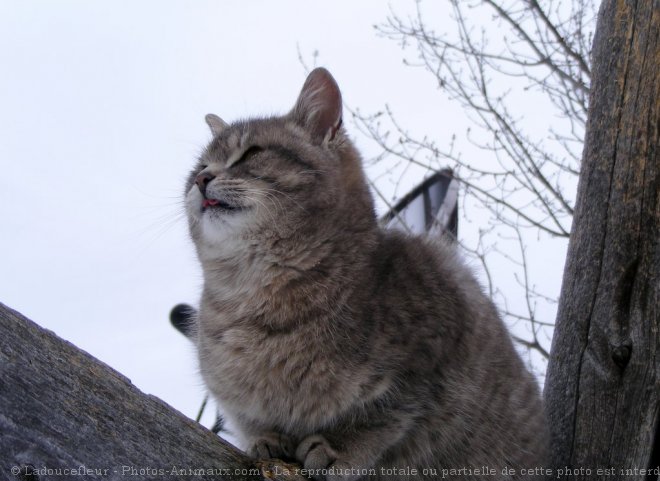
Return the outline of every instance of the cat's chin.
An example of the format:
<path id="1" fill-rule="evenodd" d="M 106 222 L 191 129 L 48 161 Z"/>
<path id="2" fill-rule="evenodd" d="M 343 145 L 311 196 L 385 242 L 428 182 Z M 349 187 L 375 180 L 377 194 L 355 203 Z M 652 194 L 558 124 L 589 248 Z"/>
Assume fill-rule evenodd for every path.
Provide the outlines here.
<path id="1" fill-rule="evenodd" d="M 218 231 L 229 232 L 235 232 L 242 229 L 246 226 L 250 211 L 250 207 L 232 208 L 226 208 L 218 206 L 218 207 L 205 208 L 201 210 L 200 217 L 201 225 L 205 227 L 211 227 L 215 235 Z"/>
<path id="2" fill-rule="evenodd" d="M 202 207 L 202 215 L 216 216 L 235 215 L 242 213 L 250 209 L 250 207 L 242 206 L 233 206 L 228 204 L 221 203 L 217 204 Z"/>

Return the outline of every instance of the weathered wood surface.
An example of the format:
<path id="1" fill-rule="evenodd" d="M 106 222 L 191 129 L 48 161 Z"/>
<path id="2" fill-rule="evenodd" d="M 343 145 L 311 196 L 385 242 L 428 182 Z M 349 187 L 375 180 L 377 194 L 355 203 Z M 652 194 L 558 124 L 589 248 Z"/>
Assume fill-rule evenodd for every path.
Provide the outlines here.
<path id="1" fill-rule="evenodd" d="M 241 452 L 155 397 L 142 394 L 128 379 L 86 353 L 35 324 L 18 313 L 0 304 L 0 479 L 42 481 L 67 479 L 96 480 L 158 479 L 237 480 L 283 479 L 296 480 L 306 479 L 298 476 L 280 476 L 286 466 L 272 463 L 256 463 Z M 82 475 L 67 470 L 78 470 L 82 467 L 91 470 Z"/>
<path id="2" fill-rule="evenodd" d="M 659 333 L 660 261 L 660 179 L 659 175 L 660 61 L 660 8 L 657 0 L 624 1 L 604 0 L 600 10 L 593 55 L 593 80 L 586 140 L 576 208 L 545 390 L 546 405 L 553 437 L 553 461 L 555 466 L 594 471 L 562 478 L 575 480 L 616 479 L 637 480 L 658 478 L 640 470 L 660 466 L 660 337 Z M 597 468 L 612 468 L 615 472 L 597 474 Z M 621 473 L 620 468 L 634 470 Z"/>

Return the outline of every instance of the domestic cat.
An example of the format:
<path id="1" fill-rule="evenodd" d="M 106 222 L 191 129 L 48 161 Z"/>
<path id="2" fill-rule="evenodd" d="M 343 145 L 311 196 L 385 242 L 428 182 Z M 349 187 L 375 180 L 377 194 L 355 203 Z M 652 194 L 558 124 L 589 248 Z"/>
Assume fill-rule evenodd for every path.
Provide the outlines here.
<path id="1" fill-rule="evenodd" d="M 187 180 L 185 197 L 190 233 L 203 269 L 204 285 L 194 331 L 202 377 L 251 456 L 296 459 L 318 479 L 338 480 L 373 479 L 530 479 L 521 470 L 544 465 L 546 449 L 546 427 L 537 385 L 518 356 L 497 311 L 452 247 L 440 239 L 417 238 L 379 228 L 359 155 L 342 126 L 342 101 L 338 86 L 328 71 L 319 67 L 310 73 L 293 108 L 287 115 L 238 121 L 230 125 L 211 113 L 206 118 L 214 136 Z"/>

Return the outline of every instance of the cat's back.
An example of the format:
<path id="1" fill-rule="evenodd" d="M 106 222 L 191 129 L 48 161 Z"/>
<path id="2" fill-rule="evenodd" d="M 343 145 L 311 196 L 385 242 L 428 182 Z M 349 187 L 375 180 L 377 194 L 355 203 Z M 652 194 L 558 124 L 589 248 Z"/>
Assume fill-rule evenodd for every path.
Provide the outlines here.
<path id="1" fill-rule="evenodd" d="M 383 303 L 395 317 L 403 316 L 421 327 L 425 323 L 442 331 L 443 337 L 455 339 L 473 333 L 477 325 L 489 329 L 499 329 L 501 324 L 491 302 L 484 294 L 471 269 L 466 266 L 452 242 L 443 238 L 408 235 L 395 230 L 385 229 L 380 232 L 379 242 L 374 257 L 375 268 L 372 282 L 379 302 Z"/>
<path id="2" fill-rule="evenodd" d="M 401 333 L 400 345 L 393 348 L 408 353 L 400 375 L 413 385 L 408 390 L 435 402 L 420 417 L 429 440 L 441 432 L 446 441 L 443 464 L 450 465 L 454 459 L 494 466 L 533 467 L 543 464 L 546 455 L 544 415 L 537 384 L 515 351 L 510 337 L 493 304 L 484 293 L 471 270 L 462 260 L 451 243 L 442 239 L 422 238 L 385 230 L 381 236 L 378 274 L 375 284 L 379 285 L 378 303 L 382 306 L 374 309 L 382 315 L 382 322 Z"/>

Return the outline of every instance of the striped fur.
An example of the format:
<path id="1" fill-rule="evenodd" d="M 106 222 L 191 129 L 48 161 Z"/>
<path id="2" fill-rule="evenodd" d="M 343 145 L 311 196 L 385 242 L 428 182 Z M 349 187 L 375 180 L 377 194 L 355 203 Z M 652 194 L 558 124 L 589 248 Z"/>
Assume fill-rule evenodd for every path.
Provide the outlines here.
<path id="1" fill-rule="evenodd" d="M 318 479 L 340 480 L 375 479 L 460 479 L 528 479 L 520 469 L 544 465 L 546 449 L 546 431 L 538 387 L 517 354 L 496 309 L 450 245 L 379 229 L 359 155 L 341 127 L 341 97 L 333 78 L 322 68 L 311 73 L 292 112 L 286 116 L 246 120 L 229 124 L 212 119 L 215 135 L 186 184 L 186 201 L 191 235 L 204 271 L 204 286 L 195 334 L 202 376 L 251 454 L 296 459 L 308 468 L 333 468 L 318 474 Z M 206 175 L 205 196 L 226 203 L 231 209 L 203 208 L 204 198 L 199 184 Z M 474 474 L 474 469 L 493 468 L 497 475 Z M 441 470 L 470 468 L 456 476 Z M 516 475 L 501 474 L 504 467 L 514 468 Z M 380 471 L 395 466 L 406 472 Z"/>

